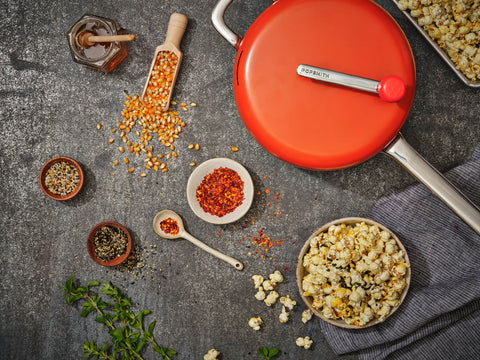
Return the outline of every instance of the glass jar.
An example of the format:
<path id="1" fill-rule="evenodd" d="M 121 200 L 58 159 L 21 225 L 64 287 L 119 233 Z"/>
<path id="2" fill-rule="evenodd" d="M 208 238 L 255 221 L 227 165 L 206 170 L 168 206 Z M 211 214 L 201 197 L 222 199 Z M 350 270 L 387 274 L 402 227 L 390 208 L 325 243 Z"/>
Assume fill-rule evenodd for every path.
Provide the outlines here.
<path id="1" fill-rule="evenodd" d="M 119 35 L 123 32 L 121 30 L 114 21 L 102 17 L 86 14 L 74 24 L 67 34 L 68 41 L 72 57 L 75 62 L 82 64 L 90 68 L 106 73 L 111 72 L 128 54 L 127 48 L 124 42 L 112 42 L 96 43 L 89 47 L 85 47 L 78 43 L 77 37 L 82 31 L 87 31 L 99 36 Z"/>

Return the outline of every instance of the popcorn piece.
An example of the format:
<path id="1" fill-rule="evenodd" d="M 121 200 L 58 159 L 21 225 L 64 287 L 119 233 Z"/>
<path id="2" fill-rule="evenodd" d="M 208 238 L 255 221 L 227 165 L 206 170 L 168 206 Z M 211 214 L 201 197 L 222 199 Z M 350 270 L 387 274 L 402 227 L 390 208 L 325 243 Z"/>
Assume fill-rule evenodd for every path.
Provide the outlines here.
<path id="1" fill-rule="evenodd" d="M 282 306 L 282 311 L 280 315 L 279 314 L 279 319 L 281 323 L 285 323 L 287 322 L 289 318 L 289 314 L 286 310 L 285 306 Z"/>
<path id="2" fill-rule="evenodd" d="M 305 349 L 309 349 L 313 343 L 313 341 L 307 336 L 304 338 L 301 337 L 297 338 L 296 343 L 297 346 L 302 347 Z"/>
<path id="3" fill-rule="evenodd" d="M 308 321 L 312 319 L 312 315 L 313 315 L 312 311 L 309 309 L 307 309 L 302 312 L 302 321 L 303 323 L 307 323 Z"/>
<path id="4" fill-rule="evenodd" d="M 287 308 L 290 310 L 293 310 L 294 306 L 297 304 L 296 301 L 292 300 L 288 294 L 286 297 L 282 297 L 280 298 L 280 302 Z"/>
<path id="5" fill-rule="evenodd" d="M 261 286 L 264 281 L 264 280 L 263 276 L 259 275 L 253 275 L 252 278 L 254 282 L 255 289 L 257 289 Z"/>
<path id="6" fill-rule="evenodd" d="M 256 331 L 260 330 L 260 327 L 263 323 L 262 319 L 259 317 L 253 317 L 249 319 L 248 325 Z"/>
<path id="7" fill-rule="evenodd" d="M 275 283 L 279 283 L 283 282 L 284 279 L 283 276 L 280 271 L 279 272 L 278 270 L 273 273 L 269 275 L 270 280 Z"/>
<path id="8" fill-rule="evenodd" d="M 267 306 L 269 306 L 273 305 L 276 301 L 278 299 L 279 295 L 276 291 L 270 291 L 270 292 L 264 301 Z"/>
<path id="9" fill-rule="evenodd" d="M 264 287 L 260 286 L 258 291 L 255 295 L 255 298 L 260 301 L 264 300 L 266 297 L 266 295 L 264 291 L 263 292 L 263 288 Z"/>
<path id="10" fill-rule="evenodd" d="M 204 360 L 217 360 L 217 358 L 220 354 L 220 352 L 214 349 L 210 349 L 207 354 L 204 355 Z"/>
<path id="11" fill-rule="evenodd" d="M 276 283 L 271 281 L 272 280 L 265 280 L 262 284 L 263 289 L 267 291 L 270 291 L 274 289 L 276 285 Z"/>

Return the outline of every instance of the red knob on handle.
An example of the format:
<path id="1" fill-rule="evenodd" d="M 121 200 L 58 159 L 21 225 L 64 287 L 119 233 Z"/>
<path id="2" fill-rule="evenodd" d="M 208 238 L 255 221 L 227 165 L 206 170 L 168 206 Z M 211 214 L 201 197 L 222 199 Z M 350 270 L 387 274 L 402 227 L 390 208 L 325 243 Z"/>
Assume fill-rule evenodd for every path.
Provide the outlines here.
<path id="1" fill-rule="evenodd" d="M 377 89 L 379 96 L 384 100 L 390 102 L 395 102 L 401 100 L 405 94 L 406 88 L 404 82 L 399 78 L 395 76 L 387 76 L 378 83 Z"/>

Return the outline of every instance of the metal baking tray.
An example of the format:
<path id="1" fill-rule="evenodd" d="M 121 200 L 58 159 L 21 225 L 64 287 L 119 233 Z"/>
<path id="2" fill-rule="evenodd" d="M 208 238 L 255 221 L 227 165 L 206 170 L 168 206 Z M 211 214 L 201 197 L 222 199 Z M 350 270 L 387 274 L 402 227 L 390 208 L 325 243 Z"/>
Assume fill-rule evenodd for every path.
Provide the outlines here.
<path id="1" fill-rule="evenodd" d="M 447 53 L 443 51 L 435 41 L 431 39 L 427 32 L 420 26 L 418 24 L 415 18 L 412 17 L 407 11 L 403 11 L 399 9 L 407 18 L 420 33 L 427 41 L 436 51 L 462 81 L 467 85 L 474 88 L 480 88 L 480 80 L 473 81 L 467 78 L 461 71 L 457 69 L 452 61 L 449 57 Z M 396 0 L 392 0 L 394 4 L 398 7 L 398 3 Z"/>

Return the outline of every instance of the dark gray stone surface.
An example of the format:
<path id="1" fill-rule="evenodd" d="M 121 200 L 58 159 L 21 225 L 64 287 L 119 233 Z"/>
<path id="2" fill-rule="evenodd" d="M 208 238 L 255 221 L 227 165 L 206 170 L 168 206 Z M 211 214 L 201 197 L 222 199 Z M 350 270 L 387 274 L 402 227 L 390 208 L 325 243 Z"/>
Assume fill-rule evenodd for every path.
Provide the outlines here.
<path id="1" fill-rule="evenodd" d="M 294 269 L 298 252 L 306 238 L 323 223 L 343 216 L 367 216 L 376 199 L 415 183 L 414 179 L 393 160 L 381 154 L 355 167 L 334 172 L 312 172 L 291 166 L 271 156 L 251 138 L 238 115 L 233 96 L 231 79 L 236 51 L 214 31 L 210 23 L 210 15 L 216 0 L 142 1 L 4 1 L 0 3 L 0 190 L 0 242 L 2 253 L 0 265 L 0 359 L 78 359 L 84 356 L 80 347 L 86 339 L 95 339 L 100 343 L 108 338 L 93 318 L 80 318 L 78 307 L 68 308 L 58 287 L 70 276 L 83 283 L 93 279 L 109 281 L 125 290 L 137 309 L 148 308 L 154 311 L 148 318 L 157 320 L 156 337 L 160 344 L 176 349 L 179 353 L 176 359 L 201 359 L 210 348 L 219 349 L 224 359 L 257 359 L 256 349 L 264 345 L 282 349 L 281 359 L 336 359 L 323 337 L 316 319 L 304 325 L 300 320 L 302 305 L 296 288 Z M 163 42 L 169 17 L 174 11 L 188 15 L 189 23 L 182 44 L 184 60 L 174 96 L 178 101 L 197 102 L 199 107 L 180 114 L 187 125 L 176 144 L 180 156 L 169 164 L 169 173 L 128 174 L 117 149 L 120 140 L 117 132 L 113 146 L 106 143 L 123 109 L 124 89 L 135 95 L 141 92 L 155 47 Z M 445 171 L 467 160 L 480 138 L 478 90 L 464 86 L 389 0 L 379 2 L 399 22 L 411 44 L 417 67 L 417 90 L 410 116 L 402 130 L 408 142 L 439 170 Z M 189 209 L 185 192 L 191 161 L 201 162 L 214 157 L 229 157 L 244 164 L 251 173 L 256 190 L 260 192 L 246 218 L 233 225 L 217 226 L 203 222 Z M 65 33 L 86 12 L 114 19 L 138 39 L 128 45 L 129 55 L 112 74 L 100 74 L 71 61 Z M 91 260 L 86 250 L 86 238 L 93 225 L 108 220 L 120 222 L 131 231 L 135 243 L 142 247 L 145 266 L 137 275 L 99 266 Z M 53 201 L 42 193 L 38 184 L 38 172 L 45 161 L 58 155 L 71 156 L 81 163 L 86 173 L 85 186 L 78 197 L 68 202 Z M 239 272 L 183 240 L 162 240 L 152 230 L 152 218 L 163 208 L 175 210 L 182 216 L 188 230 L 205 243 L 242 261 L 246 268 Z M 269 308 L 255 300 L 251 276 L 257 273 L 267 275 L 277 269 L 284 269 L 285 282 L 278 287 L 281 295 L 290 294 L 299 304 L 286 325 L 278 322 L 279 304 Z M 226 14 L 227 22 L 237 34 L 244 34 L 251 22 L 271 2 L 242 0 L 234 3 Z M 274 246 L 267 257 L 260 258 L 250 240 L 262 227 L 273 240 L 283 240 L 283 245 Z M 295 338 L 309 335 L 314 341 L 313 349 L 306 351 L 295 346 Z M 266 324 L 256 333 L 246 325 L 250 316 L 261 316 Z M 186 148 L 191 141 L 203 146 L 197 153 Z M 112 167 L 115 159 L 122 161 L 117 168 Z M 235 154 L 229 150 L 236 145 L 240 150 Z M 153 359 L 152 353 L 147 351 L 144 358 Z M 253 222 L 242 230 L 245 220 Z M 138 159 L 134 166 L 139 170 L 141 163 Z M 97 122 L 104 126 L 97 131 Z"/>

